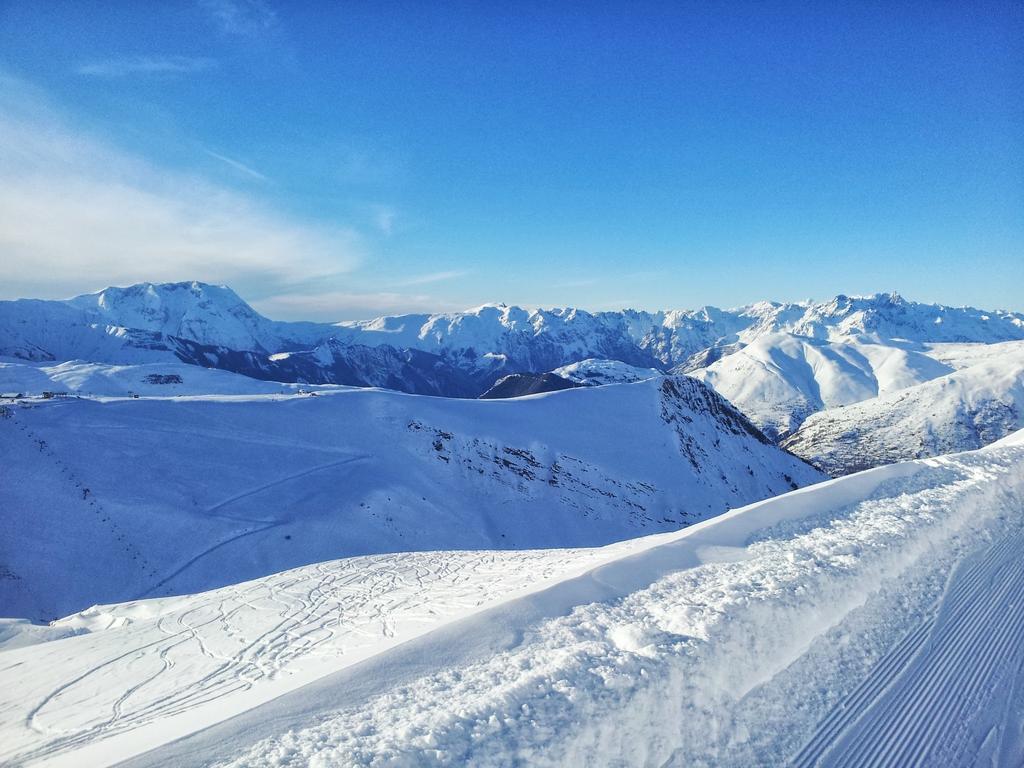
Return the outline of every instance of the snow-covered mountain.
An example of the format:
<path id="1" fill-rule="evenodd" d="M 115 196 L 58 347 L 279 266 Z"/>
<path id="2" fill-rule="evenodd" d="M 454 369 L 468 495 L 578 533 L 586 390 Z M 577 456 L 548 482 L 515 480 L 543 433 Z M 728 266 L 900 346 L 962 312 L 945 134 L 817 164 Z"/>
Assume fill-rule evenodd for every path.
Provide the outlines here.
<path id="1" fill-rule="evenodd" d="M 202 590 L 320 560 L 352 555 L 410 550 L 592 546 L 651 532 L 674 530 L 739 505 L 820 480 L 823 476 L 803 461 L 774 446 L 717 394 L 693 378 L 668 377 L 634 384 L 575 389 L 514 400 L 487 401 L 420 397 L 369 389 L 324 389 L 313 395 L 262 395 L 109 400 L 59 399 L 5 406 L 0 421 L 0 466 L 4 467 L 3 504 L 6 524 L 0 530 L 0 616 L 54 617 L 98 602 Z"/>
<path id="2" fill-rule="evenodd" d="M 204 346 L 225 348 L 242 351 L 280 352 L 289 349 L 308 348 L 330 335 L 330 328 L 322 324 L 272 321 L 259 314 L 228 287 L 192 282 L 159 284 L 145 283 L 122 288 L 114 287 L 70 299 L 66 305 L 82 310 L 86 322 L 99 327 L 114 327 L 145 331 L 159 336 L 185 339 Z"/>
<path id="3" fill-rule="evenodd" d="M 472 397 L 478 394 L 481 384 L 478 379 L 444 358 L 416 349 L 400 349 L 388 345 L 370 346 L 345 343 L 331 336 L 310 350 L 278 353 L 264 357 L 248 353 L 235 365 L 229 356 L 219 365 L 247 375 L 277 381 L 379 387 L 412 393 L 451 397 Z"/>
<path id="4" fill-rule="evenodd" d="M 952 372 L 953 367 L 930 356 L 927 349 L 919 343 L 895 341 L 866 343 L 859 339 L 829 341 L 787 333 L 765 334 L 738 351 L 690 374 L 709 384 L 740 409 L 769 436 L 776 439 L 791 433 L 811 414 L 894 392 Z"/>
<path id="5" fill-rule="evenodd" d="M 39 362 L 79 360 L 117 365 L 185 362 L 192 365 L 222 369 L 265 381 L 386 387 L 416 393 L 452 396 L 476 396 L 482 385 L 458 368 L 435 355 L 413 349 L 397 349 L 386 344 L 370 347 L 338 341 L 334 325 L 270 321 L 257 313 L 228 288 L 193 282 L 111 288 L 64 302 L 31 300 L 0 302 L 0 357 Z"/>
<path id="6" fill-rule="evenodd" d="M 492 388 L 480 396 L 481 398 L 514 397 L 548 391 L 555 391 L 573 386 L 600 386 L 609 384 L 631 383 L 667 375 L 659 369 L 632 366 L 617 360 L 588 359 L 566 365 L 545 373 L 524 373 L 510 374 L 499 379 Z"/>
<path id="7" fill-rule="evenodd" d="M 998 346 L 1024 340 L 1024 315 L 913 303 L 891 294 L 790 304 L 763 302 L 731 311 L 707 307 L 695 311 L 590 313 L 575 309 L 531 310 L 490 304 L 461 313 L 402 316 L 342 324 L 276 322 L 263 317 L 228 288 L 197 282 L 111 288 L 64 302 L 28 300 L 0 303 L 0 356 L 48 364 L 77 360 L 116 366 L 164 366 L 169 370 L 182 363 L 233 372 L 267 382 L 268 389 L 240 387 L 239 392 L 276 391 L 277 382 L 381 387 L 414 393 L 475 398 L 510 373 L 537 377 L 544 372 L 588 386 L 646 379 L 668 371 L 687 372 L 712 386 L 775 441 L 792 434 L 813 414 L 877 398 L 947 375 Z M 504 397 L 551 388 L 521 377 L 506 380 Z"/>
<path id="8" fill-rule="evenodd" d="M 730 311 L 709 307 L 693 311 L 644 312 L 632 311 L 589 313 L 578 309 L 530 310 L 504 305 L 487 305 L 467 312 L 432 315 L 410 315 L 339 324 L 348 340 L 365 345 L 387 344 L 475 360 L 483 350 L 529 371 L 549 370 L 588 358 L 611 359 L 642 367 L 668 368 L 688 363 L 691 357 L 705 350 L 737 343 L 748 344 L 766 334 L 785 332 L 817 339 L 843 339 L 867 336 L 877 339 L 902 339 L 923 342 L 992 342 L 1024 338 L 1024 314 L 914 303 L 891 293 L 857 298 L 839 296 L 829 302 L 785 304 L 762 302 Z M 551 364 L 558 357 L 563 362 Z"/>
<path id="9" fill-rule="evenodd" d="M 119 364 L 174 360 L 225 369 L 268 380 L 384 386 L 411 392 L 464 396 L 478 396 L 504 374 L 549 371 L 590 359 L 609 360 L 640 368 L 682 372 L 715 366 L 760 339 L 782 333 L 822 342 L 892 345 L 944 342 L 988 343 L 1024 339 L 1024 314 L 913 303 L 891 294 L 857 298 L 840 296 L 828 302 L 783 304 L 763 302 L 729 311 L 708 307 L 693 311 L 589 313 L 578 309 L 530 310 L 504 305 L 488 305 L 464 312 L 432 315 L 408 315 L 337 324 L 276 322 L 261 316 L 229 289 L 195 282 L 111 288 L 64 302 L 27 300 L 0 303 L 0 356 L 39 361 L 83 360 Z M 869 393 L 860 382 L 854 388 Z"/>
<path id="10" fill-rule="evenodd" d="M 182 339 L 201 346 L 254 351 L 277 351 L 285 347 L 298 348 L 300 338 L 310 343 L 329 332 L 316 333 L 316 324 L 274 322 L 260 316 L 227 287 L 194 282 L 158 284 L 145 283 L 123 288 L 110 288 L 64 301 L 23 300 L 0 303 L 0 355 L 31 360 L 52 360 L 87 359 L 95 362 L 126 363 L 173 357 L 176 350 L 175 339 Z"/>
<path id="11" fill-rule="evenodd" d="M 986 360 L 923 383 L 849 405 L 820 412 L 809 417 L 798 430 L 781 444 L 788 449 L 802 456 L 832 475 L 845 474 L 884 464 L 980 448 L 1024 427 L 1024 343 L 1013 349 L 1003 348 Z"/>
<path id="12" fill-rule="evenodd" d="M 1024 432 L 999 440 L 1024 424 L 1024 315 L 910 303 L 894 295 L 663 313 L 522 309 L 498 304 L 446 315 L 412 315 L 336 325 L 269 321 L 225 287 L 185 283 L 111 289 L 64 302 L 0 301 L 0 689 L 0 762 L 99 766 L 135 756 L 138 765 L 213 764 L 234 766 L 393 763 L 724 765 L 908 764 L 1019 764 L 1024 753 L 1017 721 L 1024 706 L 1021 563 Z M 800 455 L 834 474 L 993 443 L 989 449 L 879 468 L 831 481 Z M 471 400 L 498 378 L 512 395 L 560 386 L 568 389 L 501 400 Z"/>

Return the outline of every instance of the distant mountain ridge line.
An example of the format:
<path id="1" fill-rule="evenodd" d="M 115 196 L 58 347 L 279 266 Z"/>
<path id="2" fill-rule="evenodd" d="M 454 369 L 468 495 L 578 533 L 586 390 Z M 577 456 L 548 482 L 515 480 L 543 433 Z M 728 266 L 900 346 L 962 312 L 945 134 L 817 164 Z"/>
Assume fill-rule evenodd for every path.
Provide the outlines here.
<path id="1" fill-rule="evenodd" d="M 592 316 L 634 314 L 654 316 L 666 316 L 679 314 L 692 316 L 702 313 L 723 313 L 734 314 L 769 308 L 792 307 L 807 308 L 842 302 L 875 302 L 887 300 L 891 303 L 904 303 L 947 310 L 966 310 L 987 311 L 968 305 L 949 305 L 908 300 L 896 291 L 863 294 L 839 294 L 821 302 L 811 299 L 784 302 L 767 299 L 725 308 L 707 304 L 694 308 L 677 308 L 650 310 L 627 308 L 620 310 L 594 310 L 570 305 L 549 307 L 512 304 L 503 301 L 487 302 L 459 311 L 406 313 L 374 316 L 366 319 L 331 322 L 307 321 L 275 321 L 289 323 L 302 323 L 345 327 L 368 323 L 388 318 L 429 318 L 472 314 L 485 309 L 521 310 L 530 313 L 545 313 L 560 314 L 580 312 Z M 161 283 L 144 282 L 123 286 L 109 286 L 100 290 L 76 295 L 67 299 L 39 299 L 28 297 L 2 301 L 51 301 L 77 304 L 94 296 L 102 300 L 108 294 L 161 289 L 188 289 L 194 292 L 215 289 L 228 293 L 255 313 L 259 314 L 227 284 L 217 284 L 200 281 L 178 281 Z M 1024 314 L 1004 309 L 987 310 L 993 314 L 1014 315 L 1024 318 Z"/>
<path id="2" fill-rule="evenodd" d="M 939 342 L 991 342 L 1024 339 L 1024 313 L 913 303 L 895 294 L 875 294 L 865 297 L 838 296 L 826 302 L 783 303 L 764 301 L 728 311 L 709 306 L 694 310 L 590 312 L 576 308 L 534 309 L 490 303 L 464 312 L 389 316 L 337 324 L 276 321 L 262 316 L 227 286 L 187 282 L 113 287 L 64 301 L 24 300 L 0 302 L 0 355 L 29 360 L 83 360 L 119 364 L 174 359 L 207 367 L 222 368 L 264 380 L 379 386 L 424 394 L 476 397 L 505 374 L 548 371 L 588 359 L 620 361 L 630 366 L 680 373 L 707 366 L 770 333 L 788 333 L 821 343 L 831 340 L 868 337 L 909 344 Z"/>
<path id="3" fill-rule="evenodd" d="M 652 328 L 708 327 L 727 324 L 724 335 L 752 329 L 805 330 L 808 337 L 817 338 L 815 325 L 839 325 L 842 320 L 861 315 L 877 316 L 883 312 L 927 314 L 930 322 L 941 327 L 946 315 L 968 317 L 987 323 L 1006 321 L 1017 331 L 997 340 L 1024 338 L 1024 313 L 912 302 L 890 292 L 851 297 L 841 294 L 827 301 L 774 302 L 766 300 L 724 310 L 708 305 L 695 309 L 591 311 L 573 307 L 539 308 L 531 309 L 500 303 L 486 304 L 459 312 L 419 313 L 381 316 L 365 320 L 330 323 L 270 320 L 255 310 L 227 285 L 217 286 L 196 281 L 163 284 L 141 283 L 123 288 L 111 287 L 63 301 L 22 299 L 0 305 L 24 302 L 67 305 L 84 310 L 96 321 L 112 321 L 111 325 L 131 329 L 156 331 L 200 342 L 204 340 L 190 334 L 193 323 L 204 321 L 203 313 L 220 315 L 220 319 L 292 331 L 284 335 L 322 342 L 332 335 L 344 341 L 355 335 L 371 338 L 383 336 L 409 341 L 409 328 L 419 322 L 418 338 L 423 342 L 432 337 L 440 341 L 443 321 L 458 324 L 474 317 L 479 322 L 498 322 L 507 332 L 540 335 L 545 331 L 544 321 L 558 320 L 564 325 L 594 321 L 621 321 L 632 338 L 641 344 L 646 336 L 633 323 Z M 846 328 L 842 331 L 873 330 L 874 323 L 868 321 L 865 328 Z M 193 300 L 179 301 L 184 290 Z M 288 351 L 261 346 L 264 352 Z M 966 338 L 956 340 L 975 341 L 980 339 Z M 798 310 L 801 317 L 790 317 Z M 177 329 L 166 327 L 177 322 Z"/>

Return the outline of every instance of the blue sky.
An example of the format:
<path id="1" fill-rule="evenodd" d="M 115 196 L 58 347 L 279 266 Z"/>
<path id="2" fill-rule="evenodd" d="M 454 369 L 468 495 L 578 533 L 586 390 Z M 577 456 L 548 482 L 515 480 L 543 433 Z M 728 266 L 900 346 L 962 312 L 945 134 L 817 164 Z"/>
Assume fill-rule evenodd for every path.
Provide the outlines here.
<path id="1" fill-rule="evenodd" d="M 222 0 L 157 3 L 0 2 L 0 245 L 13 263 L 0 294 L 57 297 L 139 280 L 196 279 L 229 283 L 265 313 L 282 318 L 343 319 L 403 311 L 448 310 L 493 301 L 548 306 L 677 308 L 896 290 L 913 299 L 1024 309 L 1024 5 L 1018 2 L 836 3 L 322 3 Z"/>

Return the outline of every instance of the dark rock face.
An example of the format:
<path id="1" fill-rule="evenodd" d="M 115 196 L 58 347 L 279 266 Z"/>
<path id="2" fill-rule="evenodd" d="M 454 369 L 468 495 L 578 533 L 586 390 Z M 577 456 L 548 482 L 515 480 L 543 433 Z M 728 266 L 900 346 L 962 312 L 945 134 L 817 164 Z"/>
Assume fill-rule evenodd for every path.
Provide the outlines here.
<path id="1" fill-rule="evenodd" d="M 695 379 L 685 376 L 665 377 L 661 384 L 663 399 L 662 417 L 668 423 L 692 421 L 691 412 L 702 412 L 710 414 L 715 418 L 731 433 L 737 435 L 745 434 L 766 445 L 773 443 L 738 410 L 709 386 Z"/>
<path id="2" fill-rule="evenodd" d="M 149 374 L 144 379 L 147 383 L 156 385 L 182 384 L 183 381 L 180 375 L 174 374 Z"/>
<path id="3" fill-rule="evenodd" d="M 500 379 L 489 389 L 480 395 L 480 399 L 502 399 L 562 390 L 579 387 L 580 384 L 552 373 L 520 373 L 506 376 Z"/>

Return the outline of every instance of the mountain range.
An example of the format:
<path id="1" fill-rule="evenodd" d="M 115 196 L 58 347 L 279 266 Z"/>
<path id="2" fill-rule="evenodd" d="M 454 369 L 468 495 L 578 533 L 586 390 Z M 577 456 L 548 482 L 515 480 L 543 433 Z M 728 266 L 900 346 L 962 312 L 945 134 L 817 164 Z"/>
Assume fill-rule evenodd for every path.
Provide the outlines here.
<path id="1" fill-rule="evenodd" d="M 792 303 L 763 301 L 728 311 L 708 306 L 696 310 L 589 312 L 572 308 L 542 310 L 492 304 L 457 313 L 404 315 L 341 323 L 283 322 L 264 318 L 228 287 L 192 282 L 114 287 L 64 301 L 23 300 L 0 302 L 0 393 L 75 381 L 77 393 L 110 394 L 114 377 L 124 382 L 141 378 L 125 373 L 125 366 L 143 366 L 160 381 L 159 365 L 174 371 L 202 368 L 234 373 L 267 383 L 258 387 L 237 380 L 238 392 L 284 391 L 283 384 L 369 386 L 446 397 L 507 397 L 577 385 L 591 386 L 685 373 L 702 380 L 727 399 L 773 441 L 791 439 L 812 416 L 881 399 L 876 409 L 887 410 L 890 396 L 957 373 L 990 350 L 1008 351 L 1024 341 L 1024 314 L 912 302 L 892 293 Z M 1021 422 L 1015 405 L 967 408 L 978 434 L 999 437 Z M 823 436 L 820 425 L 787 443 L 811 461 L 819 460 L 809 435 Z M 71 360 L 108 367 L 102 375 L 71 375 L 59 365 L 83 367 Z M 867 406 L 841 414 L 845 421 L 872 410 Z M 956 442 L 951 450 L 977 448 L 976 441 Z M 822 460 L 818 465 L 841 472 L 834 460 Z M 902 405 L 918 401 L 910 394 L 900 399 Z M 848 445 L 853 431 L 844 427 Z M 206 376 L 204 386 L 218 387 Z"/>
<path id="2" fill-rule="evenodd" d="M 589 312 L 577 309 L 529 310 L 514 306 L 487 305 L 460 313 L 403 315 L 336 324 L 274 321 L 261 316 L 228 287 L 192 282 L 110 288 L 64 301 L 21 300 L 0 302 L 0 355 L 31 361 L 83 359 L 109 363 L 131 363 L 173 359 L 279 381 L 383 386 L 409 392 L 474 397 L 508 373 L 543 372 L 588 359 L 610 360 L 676 374 L 706 367 L 765 336 L 783 333 L 818 342 L 887 342 L 900 339 L 907 347 L 928 343 L 970 342 L 985 343 L 1024 339 L 1024 314 L 914 303 L 889 293 L 857 298 L 839 296 L 827 302 L 777 303 L 761 302 L 729 311 L 707 306 L 698 310 Z"/>

